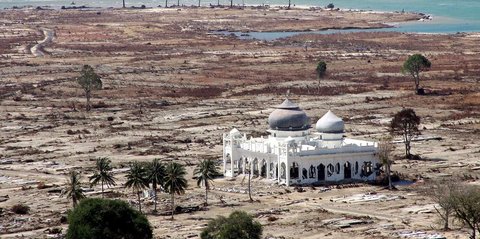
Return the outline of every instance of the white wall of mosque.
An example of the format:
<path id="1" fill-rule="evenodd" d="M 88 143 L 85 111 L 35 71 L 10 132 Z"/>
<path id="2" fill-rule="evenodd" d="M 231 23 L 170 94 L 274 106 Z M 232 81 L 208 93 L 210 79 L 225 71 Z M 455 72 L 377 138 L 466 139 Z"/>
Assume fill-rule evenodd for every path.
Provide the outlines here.
<path id="1" fill-rule="evenodd" d="M 268 179 L 277 180 L 281 184 L 291 185 L 300 184 L 308 184 L 320 182 L 332 182 L 351 179 L 356 180 L 374 180 L 376 176 L 376 170 L 378 162 L 375 155 L 375 147 L 365 141 L 363 146 L 358 148 L 343 148 L 323 149 L 312 151 L 311 154 L 302 154 L 308 151 L 294 152 L 287 144 L 277 147 L 272 147 L 274 150 L 266 150 L 265 145 L 258 142 L 253 143 L 243 142 L 236 144 L 227 139 L 224 148 L 224 172 L 225 176 L 232 177 L 250 172 L 254 175 L 263 177 Z M 248 149 L 241 148 L 241 145 L 249 144 Z"/>
<path id="2" fill-rule="evenodd" d="M 362 180 L 374 180 L 378 169 L 378 160 L 376 156 L 377 148 L 377 143 L 368 141 L 344 138 L 345 126 L 343 120 L 330 111 L 329 111 L 318 120 L 315 126 L 316 131 L 311 132 L 308 117 L 298 106 L 287 98 L 283 103 L 273 108 L 277 108 L 269 116 L 268 120 L 270 128 L 268 137 L 248 138 L 246 134 L 240 133 L 237 129 L 233 129 L 228 133 L 223 134 L 223 163 L 225 176 L 233 177 L 240 174 L 251 173 L 258 176 L 277 181 L 280 184 L 292 185 L 297 184 L 306 184 L 320 182 L 334 182 L 347 179 Z"/>

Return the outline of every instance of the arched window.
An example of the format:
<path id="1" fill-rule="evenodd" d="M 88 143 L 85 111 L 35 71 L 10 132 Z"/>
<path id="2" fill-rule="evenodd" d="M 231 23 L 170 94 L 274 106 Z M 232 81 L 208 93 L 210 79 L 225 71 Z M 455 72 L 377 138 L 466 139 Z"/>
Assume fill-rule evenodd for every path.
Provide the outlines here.
<path id="1" fill-rule="evenodd" d="M 372 162 L 364 162 L 363 167 L 362 165 L 362 169 L 361 176 L 364 177 L 368 177 L 373 173 Z"/>
<path id="2" fill-rule="evenodd" d="M 315 176 L 316 172 L 315 173 L 316 170 L 314 166 L 312 164 L 309 171 L 309 178 L 313 178 L 317 177 Z"/>
<path id="3" fill-rule="evenodd" d="M 334 171 L 334 166 L 332 164 L 328 164 L 330 165 L 327 165 L 327 176 L 330 177 L 333 175 Z"/>
<path id="4" fill-rule="evenodd" d="M 340 174 L 340 163 L 337 163 L 335 167 L 335 172 L 338 174 Z"/>

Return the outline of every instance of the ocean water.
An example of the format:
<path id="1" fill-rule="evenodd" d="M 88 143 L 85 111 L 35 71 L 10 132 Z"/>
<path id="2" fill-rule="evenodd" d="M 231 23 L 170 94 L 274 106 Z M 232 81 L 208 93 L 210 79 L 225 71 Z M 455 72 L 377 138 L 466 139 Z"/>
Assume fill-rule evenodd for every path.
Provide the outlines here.
<path id="1" fill-rule="evenodd" d="M 480 32 L 480 0 L 326 0 L 291 0 L 292 4 L 299 6 L 325 6 L 329 3 L 333 3 L 337 7 L 344 9 L 357 9 L 379 11 L 397 11 L 422 12 L 433 16 L 433 21 L 414 23 L 400 24 L 398 28 L 388 30 L 404 31 L 411 32 L 436 33 L 475 32 Z M 63 6 L 70 6 L 73 1 L 78 6 L 83 5 L 93 7 L 122 7 L 122 0 L 5 0 L 0 0 L 0 9 L 16 6 L 48 6 L 56 8 Z M 264 4 L 273 5 L 287 5 L 289 0 L 233 0 L 234 4 L 239 5 L 260 5 Z M 165 0 L 125 0 L 127 6 L 136 6 L 145 5 L 148 7 L 155 7 L 164 4 Z M 217 4 L 217 1 L 221 4 L 230 5 L 230 0 L 205 0 L 201 0 L 202 5 Z M 180 3 L 186 5 L 194 5 L 198 4 L 198 0 L 180 0 Z M 170 4 L 176 3 L 176 0 L 169 0 Z"/>

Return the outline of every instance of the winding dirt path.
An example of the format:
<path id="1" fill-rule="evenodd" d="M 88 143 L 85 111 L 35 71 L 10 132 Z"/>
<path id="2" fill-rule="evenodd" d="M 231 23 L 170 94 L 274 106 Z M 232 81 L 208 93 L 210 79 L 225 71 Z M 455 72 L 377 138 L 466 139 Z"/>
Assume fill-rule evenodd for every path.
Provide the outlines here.
<path id="1" fill-rule="evenodd" d="M 43 33 L 45 37 L 44 39 L 30 49 L 32 54 L 36 57 L 41 57 L 47 55 L 47 54 L 43 49 L 46 45 L 52 42 L 55 34 L 54 30 L 48 29 L 42 29 Z"/>

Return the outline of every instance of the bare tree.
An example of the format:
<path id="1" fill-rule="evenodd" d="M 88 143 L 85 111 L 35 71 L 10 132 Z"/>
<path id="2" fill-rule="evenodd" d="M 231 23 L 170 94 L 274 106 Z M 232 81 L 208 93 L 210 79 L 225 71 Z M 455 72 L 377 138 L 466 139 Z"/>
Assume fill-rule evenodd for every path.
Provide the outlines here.
<path id="1" fill-rule="evenodd" d="M 468 185 L 464 185 L 458 188 L 452 196 L 452 204 L 453 208 L 454 216 L 470 228 L 471 232 L 470 239 L 476 239 L 477 232 L 480 233 L 480 189 L 476 186 Z"/>
<path id="2" fill-rule="evenodd" d="M 443 223 L 443 230 L 449 230 L 449 224 L 453 216 L 454 210 L 454 196 L 457 192 L 457 190 L 460 186 L 458 181 L 450 179 L 446 180 L 445 179 L 441 180 L 436 180 L 426 185 L 425 189 L 423 190 L 425 194 L 433 200 L 439 206 L 434 206 L 434 208 Z"/>
<path id="3" fill-rule="evenodd" d="M 389 191 L 393 189 L 391 178 L 391 165 L 393 164 L 393 160 L 392 153 L 394 149 L 394 146 L 391 141 L 391 137 L 385 137 L 381 139 L 381 140 L 378 147 L 378 154 L 380 162 L 381 162 L 385 169 L 386 174 L 388 179 L 388 185 Z"/>

